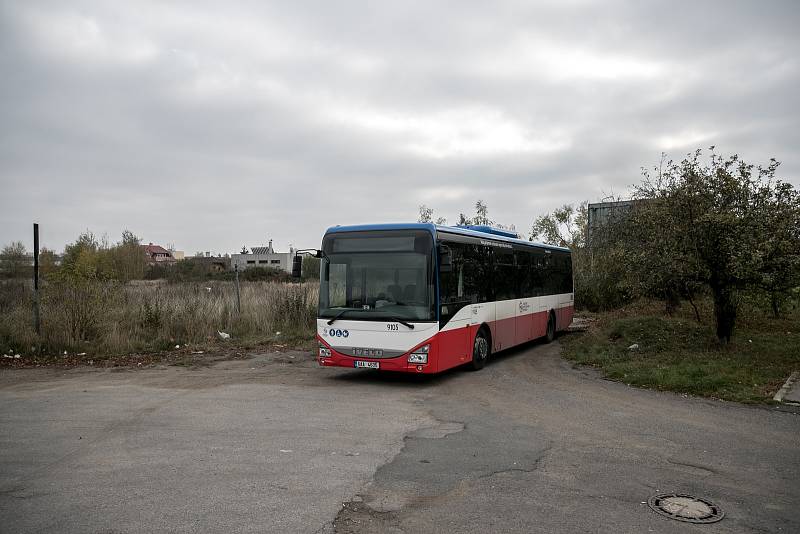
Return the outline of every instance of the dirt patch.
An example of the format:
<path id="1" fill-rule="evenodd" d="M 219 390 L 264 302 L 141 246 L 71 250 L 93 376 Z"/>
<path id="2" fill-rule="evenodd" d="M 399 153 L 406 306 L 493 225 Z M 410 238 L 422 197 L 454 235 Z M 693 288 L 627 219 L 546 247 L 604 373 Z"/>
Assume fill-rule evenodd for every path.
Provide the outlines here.
<path id="1" fill-rule="evenodd" d="M 362 502 L 358 502 L 358 496 L 352 501 L 344 503 L 342 508 L 333 523 L 335 534 L 341 534 L 400 533 L 404 532 L 400 526 L 400 520 L 394 512 L 376 512 Z"/>
<path id="2" fill-rule="evenodd" d="M 0 369 L 0 389 L 11 388 L 20 390 L 50 387 L 55 380 L 68 379 L 82 380 L 88 388 L 97 383 L 117 382 L 149 387 L 172 389 L 205 389 L 237 384 L 262 383 L 315 386 L 328 384 L 331 376 L 340 373 L 335 369 L 319 369 L 313 352 L 302 350 L 284 350 L 258 351 L 221 351 L 198 354 L 172 354 L 159 358 L 154 355 L 132 356 L 123 361 L 84 363 L 72 365 L 32 365 Z"/>
<path id="3" fill-rule="evenodd" d="M 128 368 L 151 367 L 161 365 L 175 365 L 185 367 L 207 367 L 221 361 L 250 359 L 253 354 L 302 351 L 307 348 L 286 344 L 275 343 L 248 347 L 217 347 L 210 349 L 198 349 L 187 346 L 168 351 L 114 356 L 106 356 L 90 355 L 85 353 L 54 355 L 35 355 L 11 354 L 0 356 L 0 368 L 12 369 L 43 368 L 71 369 L 83 366 L 98 368 Z"/>

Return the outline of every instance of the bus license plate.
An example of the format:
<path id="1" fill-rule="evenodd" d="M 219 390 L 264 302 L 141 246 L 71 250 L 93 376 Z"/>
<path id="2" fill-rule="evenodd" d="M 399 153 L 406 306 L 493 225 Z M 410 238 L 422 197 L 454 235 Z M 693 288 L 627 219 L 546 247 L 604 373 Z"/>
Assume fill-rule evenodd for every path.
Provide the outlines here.
<path id="1" fill-rule="evenodd" d="M 379 362 L 357 361 L 354 362 L 354 367 L 358 368 L 362 368 L 379 369 Z"/>

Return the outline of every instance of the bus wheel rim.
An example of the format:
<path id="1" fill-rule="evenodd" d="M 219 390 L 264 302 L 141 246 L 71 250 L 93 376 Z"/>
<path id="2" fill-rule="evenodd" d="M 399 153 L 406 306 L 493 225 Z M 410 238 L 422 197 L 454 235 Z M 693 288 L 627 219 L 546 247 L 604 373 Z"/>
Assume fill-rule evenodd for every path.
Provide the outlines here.
<path id="1" fill-rule="evenodd" d="M 485 338 L 480 336 L 476 338 L 475 345 L 476 354 L 480 360 L 486 359 L 488 344 Z"/>

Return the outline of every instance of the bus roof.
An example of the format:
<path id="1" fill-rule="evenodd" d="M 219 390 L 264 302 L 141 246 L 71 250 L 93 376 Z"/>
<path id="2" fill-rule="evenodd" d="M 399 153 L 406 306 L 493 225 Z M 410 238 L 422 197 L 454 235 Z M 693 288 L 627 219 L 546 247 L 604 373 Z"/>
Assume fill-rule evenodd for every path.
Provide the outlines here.
<path id="1" fill-rule="evenodd" d="M 372 224 L 330 227 L 325 233 L 327 234 L 347 232 L 366 231 L 395 230 L 424 230 L 430 232 L 434 237 L 440 232 L 474 237 L 540 248 L 570 252 L 568 248 L 534 242 L 495 233 L 491 233 L 465 227 L 437 225 L 430 223 L 389 223 L 385 224 Z"/>

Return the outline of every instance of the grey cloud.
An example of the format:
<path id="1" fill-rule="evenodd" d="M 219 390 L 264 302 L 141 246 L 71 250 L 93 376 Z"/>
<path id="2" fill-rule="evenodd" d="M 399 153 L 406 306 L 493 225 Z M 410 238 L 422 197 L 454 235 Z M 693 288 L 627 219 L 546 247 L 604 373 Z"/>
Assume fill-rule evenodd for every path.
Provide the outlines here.
<path id="1" fill-rule="evenodd" d="M 562 203 L 622 193 L 639 177 L 639 167 L 656 165 L 663 149 L 676 159 L 695 147 L 712 145 L 759 162 L 773 156 L 783 161 L 782 176 L 798 184 L 798 40 L 795 29 L 800 19 L 795 2 L 501 2 L 385 3 L 337 2 L 149 3 L 121 4 L 87 0 L 75 2 L 0 3 L 0 187 L 0 243 L 27 237 L 31 220 L 40 220 L 47 244 L 59 248 L 86 227 L 114 238 L 128 227 L 148 241 L 171 242 L 187 250 L 232 251 L 273 237 L 279 245 L 315 246 L 327 225 L 416 219 L 417 206 L 423 202 L 453 222 L 479 198 L 486 199 L 494 219 L 526 231 L 535 216 Z"/>

